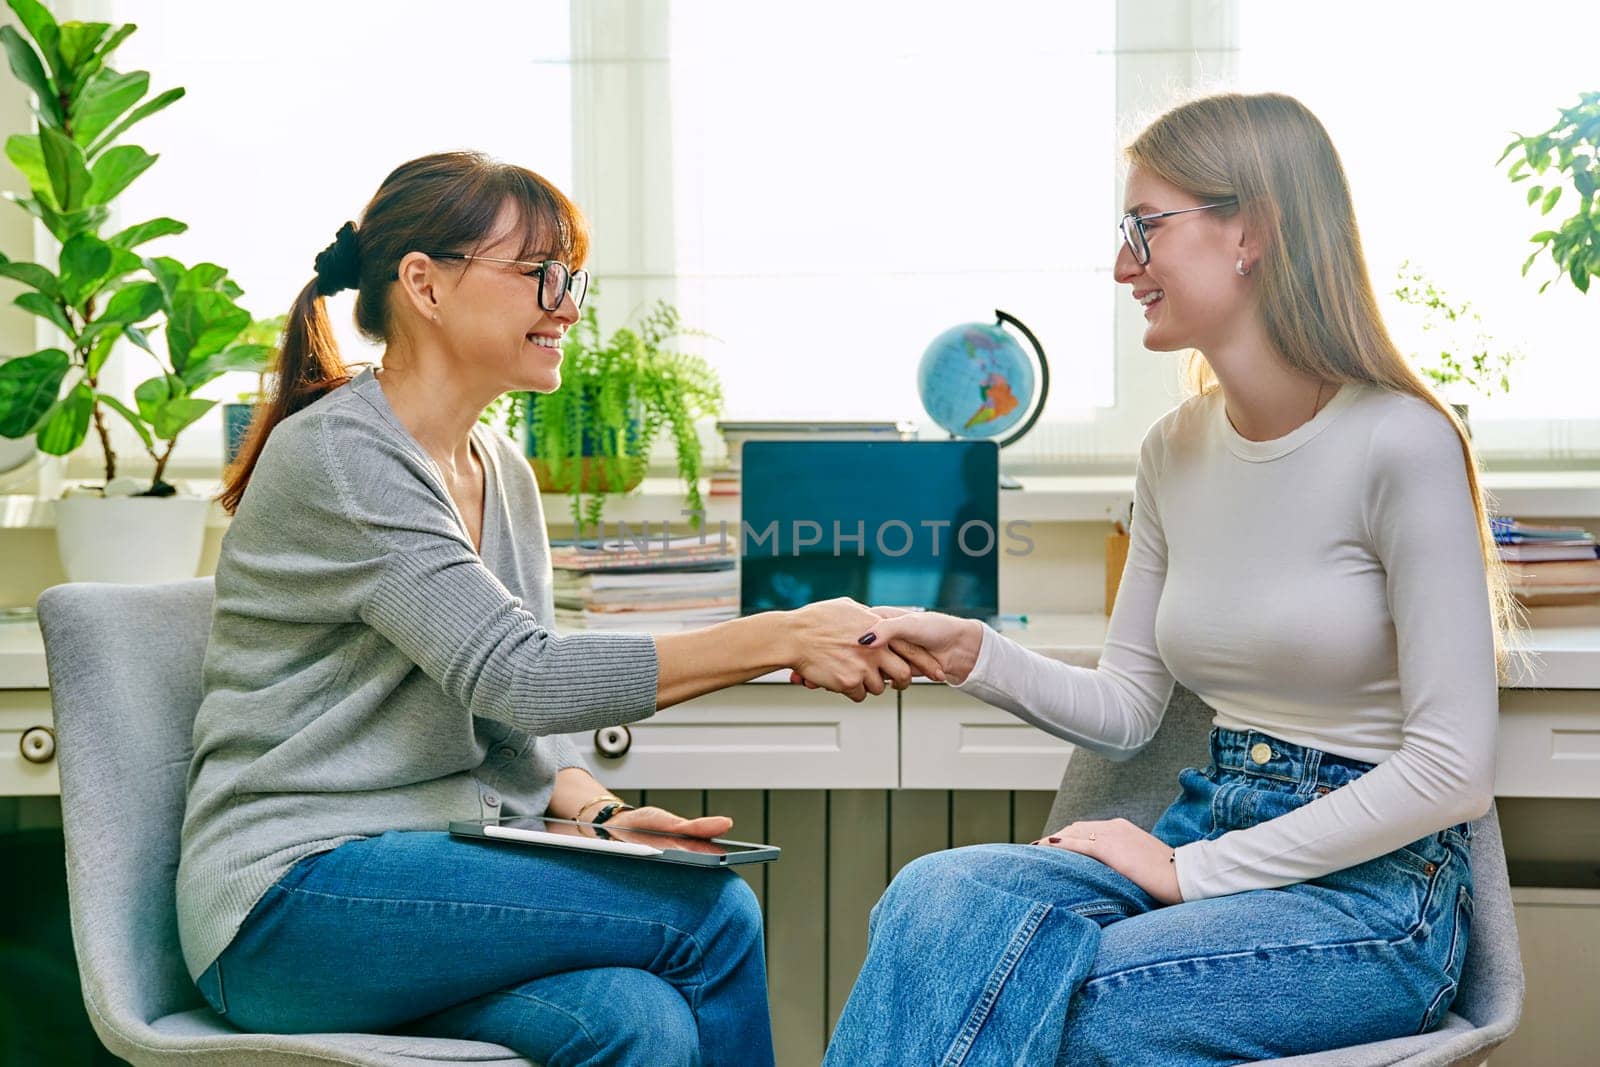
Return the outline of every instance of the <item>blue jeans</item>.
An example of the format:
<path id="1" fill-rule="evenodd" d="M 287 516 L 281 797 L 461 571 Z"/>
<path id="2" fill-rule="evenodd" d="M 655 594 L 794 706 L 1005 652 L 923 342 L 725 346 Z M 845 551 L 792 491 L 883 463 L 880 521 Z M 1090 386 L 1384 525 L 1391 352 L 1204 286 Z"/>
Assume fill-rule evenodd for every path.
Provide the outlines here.
<path id="1" fill-rule="evenodd" d="M 749 886 L 734 873 L 453 838 L 443 832 L 389 832 L 304 858 L 260 899 L 227 949 L 196 981 L 210 1006 L 242 1029 L 261 1032 L 395 1032 L 494 1041 L 549 1067 L 575 1064 L 672 1066 L 773 1063 L 760 912 Z"/>
<path id="2" fill-rule="evenodd" d="M 1464 961 L 1472 905 L 1468 824 L 1458 824 L 1374 860 L 1304 883 L 1162 906 L 1127 878 L 1085 854 L 1031 845 L 981 845 L 927 855 L 902 869 L 871 914 L 867 959 L 835 1029 L 825 1063 L 855 1067 L 874 1064 L 1091 1065 L 1190 1067 L 1284 1057 L 1418 1033 L 1439 1025 L 1454 997 Z M 1152 828 L 1154 835 L 1172 846 L 1215 837 L 1286 813 L 1358 778 L 1373 766 L 1254 732 L 1212 729 L 1210 766 L 1180 772 L 1181 794 Z M 1271 746 L 1270 760 L 1258 765 L 1246 753 L 1260 741 Z"/>

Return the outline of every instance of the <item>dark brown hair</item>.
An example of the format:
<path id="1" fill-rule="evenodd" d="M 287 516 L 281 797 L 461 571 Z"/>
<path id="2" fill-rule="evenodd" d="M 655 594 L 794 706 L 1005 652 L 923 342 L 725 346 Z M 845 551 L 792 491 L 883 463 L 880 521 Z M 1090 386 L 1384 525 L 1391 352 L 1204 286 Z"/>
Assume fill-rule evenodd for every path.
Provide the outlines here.
<path id="1" fill-rule="evenodd" d="M 401 258 L 413 251 L 476 252 L 495 236 L 490 230 L 508 199 L 516 205 L 522 224 L 521 258 L 553 251 L 575 267 L 585 262 L 588 249 L 588 226 L 580 210 L 549 182 L 528 169 L 492 160 L 480 153 L 463 151 L 427 155 L 402 164 L 385 179 L 363 212 L 356 230 L 349 280 L 358 291 L 354 317 L 361 334 L 377 345 L 388 341 L 390 330 L 389 296 Z M 229 467 L 219 500 L 230 515 L 237 509 L 267 440 L 278 423 L 354 377 L 339 353 L 322 293 L 340 287 L 328 284 L 326 264 L 334 258 L 332 245 L 325 256 L 318 256 L 319 274 L 301 290 L 289 314 L 277 359 L 272 394 L 257 405 L 236 461 Z"/>

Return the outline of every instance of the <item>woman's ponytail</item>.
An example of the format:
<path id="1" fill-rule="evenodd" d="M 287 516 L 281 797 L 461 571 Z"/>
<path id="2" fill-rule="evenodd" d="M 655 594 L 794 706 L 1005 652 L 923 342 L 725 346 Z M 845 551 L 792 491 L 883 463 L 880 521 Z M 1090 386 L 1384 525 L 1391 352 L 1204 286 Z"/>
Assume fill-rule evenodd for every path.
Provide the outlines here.
<path id="1" fill-rule="evenodd" d="M 234 462 L 227 471 L 219 501 L 231 516 L 237 509 L 269 435 L 277 424 L 352 378 L 339 354 L 324 298 L 346 288 L 358 288 L 360 279 L 359 245 L 353 223 L 344 224 L 333 243 L 316 257 L 316 277 L 301 290 L 289 315 L 275 369 L 273 393 L 255 406 L 248 433 Z"/>

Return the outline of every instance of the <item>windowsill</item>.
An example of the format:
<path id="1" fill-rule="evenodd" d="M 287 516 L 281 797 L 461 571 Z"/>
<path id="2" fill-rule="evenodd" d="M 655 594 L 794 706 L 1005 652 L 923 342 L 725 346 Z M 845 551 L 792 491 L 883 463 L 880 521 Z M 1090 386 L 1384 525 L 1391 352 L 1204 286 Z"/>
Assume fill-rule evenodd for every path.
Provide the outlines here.
<path id="1" fill-rule="evenodd" d="M 1133 497 L 1134 477 L 1130 475 L 1022 476 L 1023 490 L 1001 490 L 1000 514 L 1001 522 L 1109 522 L 1126 514 Z M 1493 497 L 1497 513 L 1528 519 L 1551 518 L 1600 518 L 1600 470 L 1562 471 L 1488 471 L 1483 477 L 1485 488 Z M 671 477 L 647 477 L 638 490 L 607 502 L 605 513 L 607 526 L 622 522 L 659 529 L 663 520 L 679 526 L 685 523 L 682 483 Z M 54 501 L 26 495 L 0 495 L 0 529 L 48 529 L 54 527 Z M 738 496 L 705 496 L 708 526 L 714 531 L 719 522 L 738 522 Z M 570 498 L 560 493 L 544 496 L 546 518 L 551 526 L 571 526 Z M 216 504 L 207 525 L 224 528 L 230 519 Z M 217 483 L 195 481 L 192 489 L 215 493 Z M 702 481 L 702 494 L 708 491 L 708 482 Z"/>

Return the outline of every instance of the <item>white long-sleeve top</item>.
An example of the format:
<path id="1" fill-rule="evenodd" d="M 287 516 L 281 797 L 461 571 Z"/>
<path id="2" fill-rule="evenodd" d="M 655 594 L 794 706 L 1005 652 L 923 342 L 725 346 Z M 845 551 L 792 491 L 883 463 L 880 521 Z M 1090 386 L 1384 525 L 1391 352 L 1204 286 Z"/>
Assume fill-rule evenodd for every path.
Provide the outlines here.
<path id="1" fill-rule="evenodd" d="M 1445 416 L 1418 398 L 1366 384 L 1345 384 L 1315 417 L 1281 438 L 1256 442 L 1240 436 L 1226 415 L 1221 390 L 1189 399 L 1153 424 L 1141 445 L 1129 552 L 1099 665 L 1091 669 L 1044 658 L 985 626 L 975 668 L 958 688 L 1112 761 L 1130 759 L 1153 737 L 1177 679 L 1215 708 L 1214 726 L 1265 734 L 1379 765 L 1357 780 L 1280 817 L 1175 849 L 1178 880 L 1185 901 L 1304 881 L 1372 859 L 1444 827 L 1479 817 L 1491 806 L 1498 712 L 1493 622 L 1461 440 Z"/>

